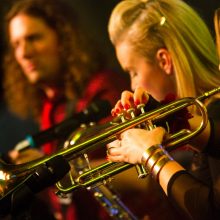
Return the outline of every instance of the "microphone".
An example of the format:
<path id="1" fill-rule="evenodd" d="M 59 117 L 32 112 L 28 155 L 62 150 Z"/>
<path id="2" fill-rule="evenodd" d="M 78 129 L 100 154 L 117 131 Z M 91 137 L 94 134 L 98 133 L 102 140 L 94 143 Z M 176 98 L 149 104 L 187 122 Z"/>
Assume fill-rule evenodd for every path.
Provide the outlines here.
<path id="1" fill-rule="evenodd" d="M 74 130 L 78 128 L 81 124 L 85 123 L 98 121 L 103 118 L 108 116 L 112 108 L 110 103 L 106 100 L 98 100 L 91 103 L 88 108 L 87 108 L 81 112 L 75 114 L 69 118 L 58 124 L 50 128 L 35 134 L 27 136 L 26 139 L 20 142 L 15 146 L 15 150 L 20 151 L 30 147 L 38 147 L 45 143 L 49 142 L 50 141 L 61 138 L 65 138 Z"/>
<path id="2" fill-rule="evenodd" d="M 33 199 L 34 195 L 35 194 L 50 186 L 54 184 L 64 177 L 66 173 L 70 170 L 70 166 L 66 159 L 62 155 L 58 155 L 38 167 L 35 172 L 28 177 L 20 183 L 14 188 L 5 195 L 0 201 L 0 215 L 6 215 L 10 213 L 12 214 L 21 212 L 29 204 L 31 199 Z"/>

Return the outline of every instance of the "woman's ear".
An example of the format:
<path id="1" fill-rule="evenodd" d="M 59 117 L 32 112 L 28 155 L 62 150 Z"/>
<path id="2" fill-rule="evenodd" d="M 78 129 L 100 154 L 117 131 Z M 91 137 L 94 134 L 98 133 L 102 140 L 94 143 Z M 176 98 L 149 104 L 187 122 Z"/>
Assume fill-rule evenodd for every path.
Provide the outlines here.
<path id="1" fill-rule="evenodd" d="M 159 64 L 160 68 L 162 68 L 166 73 L 167 75 L 172 74 L 173 70 L 173 65 L 171 56 L 168 50 L 164 48 L 162 48 L 158 50 L 156 54 L 156 58 Z"/>

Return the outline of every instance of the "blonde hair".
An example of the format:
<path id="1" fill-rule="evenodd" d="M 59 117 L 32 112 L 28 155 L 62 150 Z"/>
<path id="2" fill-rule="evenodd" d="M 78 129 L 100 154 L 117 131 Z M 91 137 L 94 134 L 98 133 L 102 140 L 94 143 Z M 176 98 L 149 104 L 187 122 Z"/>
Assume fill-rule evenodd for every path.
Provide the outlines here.
<path id="1" fill-rule="evenodd" d="M 166 48 L 170 53 L 172 57 L 177 87 L 177 97 L 183 97 L 190 96 L 194 97 L 204 92 L 220 85 L 220 78 L 218 70 L 218 60 L 215 45 L 211 35 L 207 27 L 203 21 L 194 10 L 181 0 L 147 0 L 143 1 L 139 0 L 123 0 L 114 9 L 111 15 L 108 28 L 111 41 L 115 46 L 122 41 L 127 41 L 134 50 L 147 58 L 150 62 L 154 61 L 156 53 L 159 48 Z"/>
<path id="2" fill-rule="evenodd" d="M 218 53 L 219 61 L 219 71 L 220 69 L 220 8 L 219 8 L 217 9 L 216 10 L 214 16 L 214 22 L 216 37 L 216 44 Z"/>

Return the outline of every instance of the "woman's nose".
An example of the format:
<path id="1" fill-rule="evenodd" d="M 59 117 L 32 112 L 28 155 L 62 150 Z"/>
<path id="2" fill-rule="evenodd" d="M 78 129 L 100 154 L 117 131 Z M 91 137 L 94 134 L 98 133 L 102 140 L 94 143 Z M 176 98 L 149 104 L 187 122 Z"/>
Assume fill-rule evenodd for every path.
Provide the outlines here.
<path id="1" fill-rule="evenodd" d="M 136 87 L 136 83 L 135 82 L 131 80 L 131 90 L 134 91 Z"/>

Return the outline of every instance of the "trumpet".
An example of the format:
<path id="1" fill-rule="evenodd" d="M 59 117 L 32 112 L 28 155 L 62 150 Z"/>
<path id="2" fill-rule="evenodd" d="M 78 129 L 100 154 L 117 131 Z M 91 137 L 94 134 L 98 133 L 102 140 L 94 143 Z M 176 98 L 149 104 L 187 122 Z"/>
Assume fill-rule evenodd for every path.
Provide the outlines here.
<path id="1" fill-rule="evenodd" d="M 125 130 L 144 124 L 148 127 L 165 120 L 169 116 L 177 112 L 190 106 L 195 106 L 202 118 L 202 120 L 198 128 L 192 131 L 189 129 L 183 129 L 171 135 L 169 139 L 166 141 L 165 145 L 168 150 L 171 150 L 188 142 L 203 131 L 207 124 L 208 118 L 206 108 L 202 102 L 203 100 L 220 92 L 220 87 L 219 87 L 207 92 L 196 98 L 188 97 L 177 100 L 150 111 L 146 113 L 142 112 L 139 116 L 126 120 L 121 123 L 110 122 L 106 124 L 106 129 L 100 133 L 92 136 L 80 143 L 75 145 L 71 138 L 68 142 L 68 147 L 61 149 L 52 155 L 44 157 L 38 159 L 27 163 L 16 165 L 7 164 L 2 162 L 0 165 L 0 199 L 4 198 L 8 191 L 16 187 L 17 182 L 34 172 L 38 166 L 46 162 L 59 155 L 63 156 L 68 161 L 81 155 L 101 147 L 114 140 Z M 59 184 L 56 185 L 58 189 L 57 194 L 65 194 L 82 187 L 90 187 L 99 184 L 105 184 L 113 176 L 131 167 L 132 165 L 124 163 L 118 163 L 108 162 L 89 170 L 78 176 L 76 179 L 72 180 L 72 185 L 67 187 L 63 187 Z"/>

